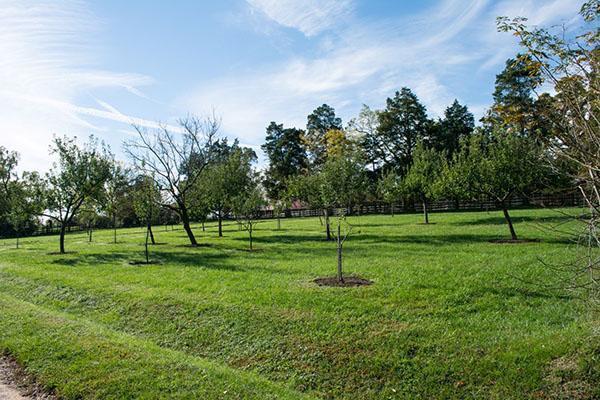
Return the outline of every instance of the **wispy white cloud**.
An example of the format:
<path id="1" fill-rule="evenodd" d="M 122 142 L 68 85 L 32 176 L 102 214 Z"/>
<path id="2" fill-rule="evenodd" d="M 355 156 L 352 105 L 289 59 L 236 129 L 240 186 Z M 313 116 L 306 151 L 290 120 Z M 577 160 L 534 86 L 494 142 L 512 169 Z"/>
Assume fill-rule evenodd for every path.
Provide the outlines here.
<path id="1" fill-rule="evenodd" d="M 317 38 L 317 45 L 320 51 L 311 56 L 294 56 L 277 64 L 265 66 L 248 74 L 237 75 L 210 82 L 182 97 L 180 105 L 192 109 L 204 109 L 213 104 L 223 116 L 225 130 L 252 143 L 262 143 L 265 126 L 272 120 L 302 127 L 306 122 L 306 115 L 321 103 L 326 102 L 334 106 L 340 115 L 348 119 L 365 103 L 380 107 L 385 99 L 403 86 L 411 87 L 424 103 L 432 115 L 441 115 L 444 109 L 457 97 L 462 101 L 463 87 L 480 78 L 481 66 L 500 69 L 505 60 L 516 52 L 517 45 L 512 36 L 496 32 L 495 19 L 497 15 L 529 16 L 533 22 L 541 24 L 553 23 L 562 18 L 571 18 L 577 11 L 579 5 L 559 0 L 544 1 L 540 0 L 474 0 L 468 1 L 444 0 L 416 15 L 408 15 L 375 21 L 360 21 L 356 15 L 350 29 L 342 24 L 332 25 L 305 17 L 295 19 L 294 15 L 327 15 L 334 6 L 329 2 L 315 3 L 311 2 L 246 0 L 282 25 L 296 28 L 309 37 L 329 28 L 335 34 Z M 482 116 L 485 107 L 479 98 L 471 107 L 477 116 Z M 342 2 L 344 8 L 352 10 L 350 3 Z M 315 12 L 318 3 L 323 11 Z"/>
<path id="2" fill-rule="evenodd" d="M 266 17 L 280 25 L 285 27 L 297 29 L 305 35 L 309 37 L 314 36 L 333 27 L 343 21 L 351 15 L 353 8 L 353 2 L 350 0 L 306 0 L 302 1 L 296 0 L 246 0 L 255 10 L 261 13 Z"/>
<path id="3" fill-rule="evenodd" d="M 63 134 L 88 133 L 104 129 L 86 118 L 90 116 L 124 122 L 126 117 L 120 114 L 82 107 L 76 105 L 96 89 L 114 88 L 123 90 L 138 96 L 144 96 L 139 87 L 151 84 L 153 80 L 143 75 L 131 73 L 119 73 L 96 68 L 97 60 L 93 37 L 94 29 L 102 24 L 88 10 L 85 3 L 74 0 L 53 1 L 47 0 L 0 0 L 0 98 L 1 144 L 21 152 L 24 168 L 43 168 L 49 165 L 48 147 L 53 133 Z"/>

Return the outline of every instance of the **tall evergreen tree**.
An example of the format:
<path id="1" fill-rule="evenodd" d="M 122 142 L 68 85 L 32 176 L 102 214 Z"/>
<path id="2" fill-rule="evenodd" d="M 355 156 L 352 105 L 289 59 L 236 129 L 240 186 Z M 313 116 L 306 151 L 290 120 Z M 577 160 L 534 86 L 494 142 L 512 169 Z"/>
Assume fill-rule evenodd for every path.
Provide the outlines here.
<path id="1" fill-rule="evenodd" d="M 287 187 L 286 182 L 292 177 L 297 175 L 308 168 L 308 160 L 305 147 L 302 142 L 303 131 L 295 128 L 284 128 L 282 124 L 271 122 L 266 131 L 266 141 L 261 147 L 265 153 L 269 161 L 269 165 L 265 173 L 265 178 L 263 182 L 268 196 L 272 200 L 280 200 Z"/>
<path id="2" fill-rule="evenodd" d="M 451 106 L 447 107 L 444 113 L 444 118 L 440 120 L 436 129 L 432 130 L 428 139 L 428 144 L 439 151 L 445 151 L 449 158 L 459 149 L 461 139 L 468 136 L 473 132 L 474 126 L 474 119 L 473 115 L 466 106 L 462 105 L 455 99 Z"/>
<path id="3" fill-rule="evenodd" d="M 507 60 L 503 71 L 496 76 L 495 87 L 493 95 L 494 103 L 483 121 L 487 125 L 503 125 L 522 135 L 532 134 L 535 128 L 535 102 L 532 96 L 536 87 L 540 84 L 541 80 L 539 72 L 539 66 L 530 56 L 520 54 L 515 57 Z"/>
<path id="4" fill-rule="evenodd" d="M 417 97 L 410 89 L 405 87 L 392 98 L 387 99 L 385 109 L 378 113 L 379 121 L 379 126 L 374 140 L 381 154 L 384 167 L 395 170 L 402 174 L 406 173 L 412 162 L 413 152 L 417 143 L 425 137 L 431 124 L 427 116 L 425 106 L 421 104 Z"/>
<path id="5" fill-rule="evenodd" d="M 334 108 L 325 103 L 314 110 L 307 118 L 307 125 L 305 137 L 305 142 L 308 148 L 311 161 L 315 166 L 322 166 L 326 160 L 326 135 L 329 130 L 342 130 L 342 119 L 336 116 Z"/>

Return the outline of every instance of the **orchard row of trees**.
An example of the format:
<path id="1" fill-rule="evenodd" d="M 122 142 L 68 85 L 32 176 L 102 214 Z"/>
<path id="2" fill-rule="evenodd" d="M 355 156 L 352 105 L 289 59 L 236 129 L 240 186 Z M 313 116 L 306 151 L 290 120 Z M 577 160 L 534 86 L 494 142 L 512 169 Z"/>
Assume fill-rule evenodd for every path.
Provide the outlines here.
<path id="1" fill-rule="evenodd" d="M 198 245 L 190 222 L 216 218 L 221 236 L 223 219 L 235 216 L 248 232 L 250 240 L 258 213 L 268 202 L 278 214 L 296 202 L 322 210 L 327 240 L 337 238 L 340 261 L 344 234 L 341 229 L 346 211 L 366 200 L 423 204 L 424 222 L 429 223 L 429 202 L 442 197 L 455 200 L 492 197 L 503 211 L 512 240 L 518 240 L 507 205 L 512 197 L 539 191 L 578 187 L 590 208 L 588 243 L 600 244 L 597 232 L 599 208 L 600 140 L 598 115 L 600 86 L 598 81 L 599 59 L 597 22 L 600 0 L 591 0 L 583 5 L 580 15 L 594 27 L 577 36 L 526 27 L 525 19 L 498 19 L 498 28 L 519 37 L 524 52 L 507 61 L 504 70 L 497 75 L 492 105 L 477 127 L 469 109 L 455 100 L 445 111 L 442 118 L 430 119 L 424 106 L 409 88 L 402 88 L 377 111 L 366 106 L 345 125 L 331 106 L 324 104 L 308 115 L 305 129 L 270 122 L 266 130 L 266 140 L 262 147 L 269 162 L 262 174 L 255 169 L 256 155 L 253 150 L 219 137 L 220 119 L 213 115 L 204 118 L 190 117 L 180 120 L 177 127 L 163 125 L 158 130 L 134 126 L 138 137 L 123 144 L 131 166 L 119 164 L 106 146 L 93 139 L 83 145 L 67 137 L 55 137 L 52 150 L 57 160 L 48 173 L 27 172 L 16 175 L 18 155 L 0 147 L 0 223 L 18 236 L 32 229 L 40 216 L 60 228 L 60 253 L 65 252 L 65 232 L 72 223 L 95 225 L 99 217 L 115 228 L 129 220 L 147 225 L 147 239 L 153 241 L 152 225 L 158 222 L 180 221 L 192 246 Z M 337 215 L 337 225 L 333 230 L 329 219 Z M 538 91 L 552 86 L 552 94 Z M 598 266 L 590 261 L 586 271 Z"/>
<path id="2" fill-rule="evenodd" d="M 219 120 L 213 116 L 204 119 L 191 117 L 180 121 L 178 137 L 167 128 L 148 131 L 135 126 L 139 139 L 125 143 L 125 149 L 132 161 L 132 166 L 128 168 L 116 160 L 108 147 L 92 138 L 83 145 L 77 143 L 76 138 L 54 137 L 52 148 L 56 160 L 49 172 L 43 176 L 36 172 L 17 173 L 18 154 L 0 147 L 0 175 L 2 182 L 0 212 L 17 238 L 26 233 L 41 219 L 59 228 L 59 252 L 65 253 L 65 236 L 70 226 L 76 223 L 88 227 L 89 240 L 92 241 L 92 229 L 102 220 L 104 226 L 114 227 L 114 242 L 117 242 L 117 226 L 143 224 L 147 230 L 146 244 L 155 242 L 151 225 L 181 222 L 193 247 L 198 244 L 191 226 L 191 220 L 204 222 L 209 215 L 214 215 L 219 222 L 219 236 L 222 236 L 222 219 L 234 214 L 251 237 L 255 219 L 265 203 L 258 172 L 252 166 L 257 157 L 251 149 L 240 147 L 237 141 L 230 144 L 226 139 L 218 139 Z"/>
<path id="3" fill-rule="evenodd" d="M 507 207 L 512 196 L 529 194 L 536 191 L 561 189 L 573 183 L 568 176 L 576 170 L 572 162 L 555 154 L 548 143 L 556 139 L 555 128 L 547 117 L 552 110 L 554 100 L 549 94 L 534 99 L 535 91 L 541 82 L 541 71 L 532 67 L 535 63 L 531 56 L 520 53 L 516 58 L 507 60 L 505 69 L 497 76 L 493 105 L 477 127 L 472 113 L 456 100 L 445 110 L 443 118 L 430 120 L 424 106 L 409 88 L 403 88 L 387 101 L 383 110 L 373 110 L 366 106 L 345 127 L 333 108 L 325 103 L 308 116 L 306 129 L 287 128 L 273 121 L 267 128 L 266 142 L 262 147 L 270 162 L 265 174 L 264 185 L 270 198 L 277 204 L 300 199 L 311 207 L 323 209 L 329 238 L 328 218 L 332 208 L 346 208 L 365 200 L 383 200 L 393 204 L 400 201 L 410 204 L 418 200 L 423 206 L 425 223 L 429 222 L 428 208 L 431 201 L 444 197 L 454 199 L 493 198 L 502 209 L 513 239 L 517 239 Z M 549 168 L 561 162 L 558 174 Z"/>

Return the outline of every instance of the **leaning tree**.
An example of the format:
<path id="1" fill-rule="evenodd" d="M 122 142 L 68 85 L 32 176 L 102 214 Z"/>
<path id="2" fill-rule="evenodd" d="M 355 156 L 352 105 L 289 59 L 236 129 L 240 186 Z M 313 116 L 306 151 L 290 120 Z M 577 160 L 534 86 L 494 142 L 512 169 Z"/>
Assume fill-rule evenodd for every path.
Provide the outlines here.
<path id="1" fill-rule="evenodd" d="M 60 137 L 55 137 L 51 152 L 57 155 L 58 159 L 44 179 L 38 182 L 37 187 L 38 202 L 43 205 L 44 211 L 41 215 L 57 222 L 60 227 L 59 244 L 60 254 L 65 253 L 65 236 L 67 229 L 72 223 L 86 201 L 92 201 L 101 197 L 105 183 L 109 176 L 111 158 L 107 147 L 103 144 L 99 146 L 96 140 L 92 137 L 85 145 L 80 147 L 76 142 L 76 138 Z"/>
<path id="2" fill-rule="evenodd" d="M 457 198 L 475 199 L 484 197 L 493 199 L 502 210 L 513 241 L 518 239 L 509 212 L 510 201 L 516 194 L 526 195 L 532 190 L 540 186 L 547 172 L 544 155 L 539 145 L 531 138 L 513 134 L 497 129 L 491 137 L 481 132 L 476 133 L 463 142 L 460 152 L 456 154 L 451 165 L 444 168 L 439 183 L 439 190 L 448 195 Z"/>
<path id="3" fill-rule="evenodd" d="M 551 85 L 556 93 L 551 99 L 547 120 L 553 131 L 547 143 L 556 155 L 554 161 L 558 164 L 566 160 L 577 165 L 577 172 L 573 177 L 579 190 L 583 196 L 589 212 L 586 232 L 580 236 L 580 241 L 589 252 L 583 263 L 579 260 L 574 262 L 573 277 L 571 284 L 578 284 L 583 278 L 593 293 L 600 298 L 600 260 L 597 255 L 593 256 L 594 249 L 600 248 L 600 114 L 600 55 L 598 22 L 600 18 L 600 0 L 588 0 L 581 6 L 580 15 L 587 23 L 575 34 L 568 32 L 561 26 L 549 28 L 527 26 L 527 18 L 515 18 L 499 17 L 498 22 L 498 29 L 512 34 L 517 37 L 533 67 L 538 71 L 541 78 L 539 84 Z"/>
<path id="4" fill-rule="evenodd" d="M 125 141 L 125 150 L 132 160 L 137 170 L 142 174 L 152 176 L 161 192 L 161 206 L 170 209 L 179 216 L 192 246 L 197 246 L 197 241 L 190 225 L 190 194 L 202 173 L 210 162 L 213 142 L 218 133 L 220 125 L 220 119 L 213 115 L 202 119 L 193 116 L 180 120 L 177 128 L 161 124 L 157 129 L 149 129 L 133 125 L 138 136 L 137 140 Z"/>

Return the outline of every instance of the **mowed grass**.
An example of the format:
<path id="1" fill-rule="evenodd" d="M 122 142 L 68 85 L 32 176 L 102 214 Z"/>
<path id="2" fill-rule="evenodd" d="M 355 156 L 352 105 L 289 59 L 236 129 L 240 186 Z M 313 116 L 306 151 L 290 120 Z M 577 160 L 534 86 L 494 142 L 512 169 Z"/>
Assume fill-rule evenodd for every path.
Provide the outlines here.
<path id="1" fill-rule="evenodd" d="M 0 241 L 0 351 L 8 352 L 42 383 L 64 398 L 155 398 L 260 399 L 331 398 L 354 399 L 453 398 L 514 399 L 562 396 L 588 398 L 600 397 L 598 321 L 577 291 L 545 289 L 563 278 L 545 265 L 571 261 L 577 252 L 567 233 L 579 225 L 561 213 L 580 214 L 579 209 L 557 211 L 546 210 L 521 210 L 513 212 L 519 236 L 540 241 L 520 244 L 495 244 L 488 241 L 508 237 L 500 212 L 431 214 L 432 225 L 422 225 L 420 215 L 372 216 L 352 217 L 353 231 L 345 246 L 345 272 L 374 280 L 372 286 L 356 288 L 324 288 L 311 283 L 314 278 L 335 275 L 335 244 L 326 241 L 318 219 L 283 219 L 281 231 L 272 220 L 257 225 L 254 253 L 247 251 L 247 235 L 231 222 L 220 239 L 213 224 L 205 232 L 194 226 L 201 246 L 190 248 L 183 230 L 154 227 L 158 245 L 151 246 L 152 258 L 161 264 L 132 266 L 129 261 L 143 259 L 143 229 L 118 230 L 118 244 L 112 244 L 112 231 L 97 231 L 91 244 L 83 232 L 67 236 L 67 255 L 57 255 L 58 236 L 22 239 L 23 249 L 14 249 L 14 240 Z"/>

